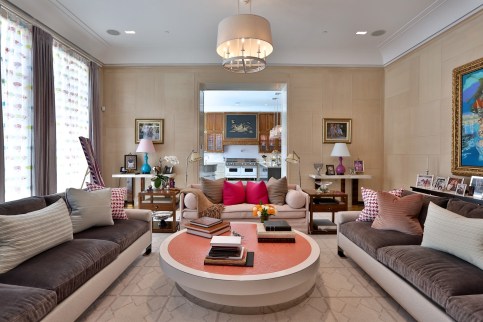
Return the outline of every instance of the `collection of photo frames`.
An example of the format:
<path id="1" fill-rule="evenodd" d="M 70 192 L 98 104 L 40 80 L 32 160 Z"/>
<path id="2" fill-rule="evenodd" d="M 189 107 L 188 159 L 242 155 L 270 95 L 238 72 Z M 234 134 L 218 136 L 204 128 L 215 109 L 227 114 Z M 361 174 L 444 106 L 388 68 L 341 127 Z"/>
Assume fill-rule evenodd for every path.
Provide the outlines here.
<path id="1" fill-rule="evenodd" d="M 452 176 L 446 177 L 423 174 L 418 174 L 417 177 L 416 186 L 421 188 L 441 191 L 445 192 L 452 193 L 459 195 L 464 196 L 469 192 L 468 195 L 472 195 L 474 199 L 475 198 L 479 199 L 483 199 L 483 176 L 471 176 L 469 185 L 464 182 L 466 178 L 459 176 Z"/>
<path id="2" fill-rule="evenodd" d="M 348 170 L 348 174 L 354 175 L 355 174 L 363 174 L 364 170 L 364 162 L 365 161 L 357 159 L 359 160 L 354 160 L 353 167 L 349 168 Z M 329 164 L 330 165 L 326 165 L 326 175 L 335 175 L 336 173 L 335 169 L 335 165 Z"/>

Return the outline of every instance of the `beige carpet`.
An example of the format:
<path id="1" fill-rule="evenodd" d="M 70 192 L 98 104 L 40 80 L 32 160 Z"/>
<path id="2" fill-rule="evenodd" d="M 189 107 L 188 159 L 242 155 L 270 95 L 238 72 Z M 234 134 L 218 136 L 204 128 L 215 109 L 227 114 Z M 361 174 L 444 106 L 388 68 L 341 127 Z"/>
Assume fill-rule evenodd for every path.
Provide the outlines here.
<path id="1" fill-rule="evenodd" d="M 405 311 L 350 259 L 342 259 L 337 256 L 336 235 L 313 235 L 321 250 L 320 267 L 315 289 L 309 298 L 294 307 L 283 311 L 252 315 L 236 315 L 214 311 L 194 304 L 181 295 L 172 281 L 165 277 L 159 265 L 159 245 L 168 234 L 153 234 L 153 253 L 148 256 L 142 256 L 127 269 L 124 273 L 77 321 L 127 321 L 131 322 L 142 321 L 245 321 L 365 321 L 369 322 L 384 321 L 414 321 Z"/>

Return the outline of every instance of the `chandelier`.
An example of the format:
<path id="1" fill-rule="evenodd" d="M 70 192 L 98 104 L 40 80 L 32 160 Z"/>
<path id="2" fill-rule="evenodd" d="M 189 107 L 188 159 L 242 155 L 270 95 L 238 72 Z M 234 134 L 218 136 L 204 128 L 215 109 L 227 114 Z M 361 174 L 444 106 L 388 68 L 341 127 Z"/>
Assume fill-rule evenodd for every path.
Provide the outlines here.
<path id="1" fill-rule="evenodd" d="M 277 97 L 273 97 L 275 98 L 271 98 L 275 101 L 276 105 L 276 108 L 274 120 L 275 125 L 274 126 L 270 131 L 269 134 L 269 139 L 273 140 L 274 139 L 281 139 L 282 133 L 282 128 L 280 124 L 279 126 L 278 107 L 278 99 Z M 276 93 L 277 95 L 280 93 Z"/>
<path id="2" fill-rule="evenodd" d="M 263 70 L 266 66 L 266 57 L 271 54 L 273 50 L 270 24 L 268 20 L 260 16 L 251 14 L 251 0 L 241 0 L 246 4 L 250 3 L 250 14 L 240 14 L 240 0 L 238 0 L 238 15 L 231 16 L 224 19 L 218 24 L 217 52 L 223 59 L 222 65 L 226 69 L 232 72 L 239 73 L 254 73 Z"/>

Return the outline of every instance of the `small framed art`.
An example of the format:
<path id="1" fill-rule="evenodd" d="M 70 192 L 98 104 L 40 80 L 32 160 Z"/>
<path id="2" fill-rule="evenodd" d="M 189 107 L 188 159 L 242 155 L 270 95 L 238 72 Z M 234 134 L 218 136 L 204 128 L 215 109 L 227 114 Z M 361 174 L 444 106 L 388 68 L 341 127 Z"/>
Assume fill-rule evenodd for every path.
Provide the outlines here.
<path id="1" fill-rule="evenodd" d="M 141 139 L 151 139 L 154 144 L 164 144 L 164 119 L 135 119 L 135 143 L 139 143 Z"/>
<path id="2" fill-rule="evenodd" d="M 442 177 L 438 176 L 439 177 L 435 177 L 437 178 L 433 180 L 433 189 L 436 190 L 441 191 L 445 190 L 445 188 L 447 184 L 447 177 Z"/>
<path id="3" fill-rule="evenodd" d="M 416 187 L 424 188 L 427 189 L 431 189 L 432 187 L 433 179 L 433 175 L 418 174 L 417 177 Z"/>
<path id="4" fill-rule="evenodd" d="M 352 127 L 352 119 L 341 119 L 323 118 L 323 143 L 351 143 Z"/>
<path id="5" fill-rule="evenodd" d="M 473 197 L 475 198 L 482 199 L 483 197 L 483 177 L 479 176 L 472 176 L 470 180 L 470 187 L 472 187 L 473 191 Z"/>
<path id="6" fill-rule="evenodd" d="M 457 188 L 457 185 L 460 184 L 464 183 L 464 178 L 460 177 L 450 176 L 448 179 L 447 184 L 445 190 L 448 191 L 455 192 Z"/>
<path id="7" fill-rule="evenodd" d="M 461 183 L 457 185 L 456 188 L 455 194 L 463 196 L 465 195 L 466 187 L 467 185 L 463 183 Z"/>
<path id="8" fill-rule="evenodd" d="M 364 172 L 364 161 L 362 160 L 354 160 L 354 170 L 356 174 L 359 174 Z"/>
<path id="9" fill-rule="evenodd" d="M 128 155 L 124 155 L 124 169 L 128 172 L 133 172 L 137 170 L 137 155 L 129 154 Z"/>
<path id="10" fill-rule="evenodd" d="M 335 169 L 334 165 L 326 165 L 326 175 L 335 175 Z"/>

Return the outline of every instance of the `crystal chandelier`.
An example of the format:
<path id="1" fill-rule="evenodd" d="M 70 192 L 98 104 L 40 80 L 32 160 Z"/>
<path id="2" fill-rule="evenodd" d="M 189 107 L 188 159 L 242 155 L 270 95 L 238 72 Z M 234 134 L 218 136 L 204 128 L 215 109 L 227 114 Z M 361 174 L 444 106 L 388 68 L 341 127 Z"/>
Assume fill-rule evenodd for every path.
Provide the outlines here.
<path id="1" fill-rule="evenodd" d="M 279 98 L 275 97 L 272 99 L 275 101 L 276 105 L 275 115 L 274 119 L 275 123 L 274 127 L 270 130 L 269 135 L 269 139 L 281 139 L 282 129 L 281 125 L 279 125 L 278 108 L 278 99 Z M 279 94 L 278 92 L 277 95 Z"/>
<path id="2" fill-rule="evenodd" d="M 224 19 L 218 24 L 217 52 L 223 59 L 222 65 L 226 69 L 232 72 L 239 73 L 254 73 L 263 70 L 266 66 L 266 57 L 271 54 L 273 50 L 270 24 L 268 20 L 260 16 L 251 14 L 251 0 L 241 0 L 246 4 L 250 4 L 250 14 L 240 14 L 240 4 L 238 0 L 238 15 L 231 16 Z"/>

